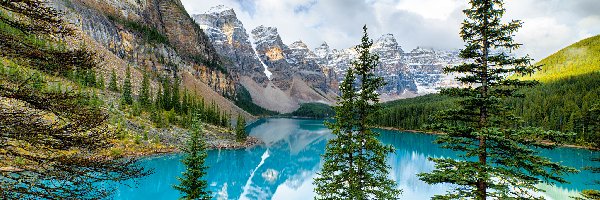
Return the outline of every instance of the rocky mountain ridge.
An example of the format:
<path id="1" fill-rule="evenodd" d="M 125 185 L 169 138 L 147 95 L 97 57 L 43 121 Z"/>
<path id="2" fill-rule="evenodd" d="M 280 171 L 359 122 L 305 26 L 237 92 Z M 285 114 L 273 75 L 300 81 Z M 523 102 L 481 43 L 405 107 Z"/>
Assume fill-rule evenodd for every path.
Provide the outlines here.
<path id="1" fill-rule="evenodd" d="M 132 66 L 132 80 L 134 94 L 139 91 L 143 72 L 151 75 L 151 88 L 153 92 L 158 91 L 160 79 L 173 79 L 178 76 L 182 81 L 182 86 L 203 97 L 208 102 L 214 102 L 229 113 L 239 113 L 249 118 L 252 116 L 223 97 L 228 96 L 234 96 L 236 90 L 235 79 L 229 74 L 225 68 L 228 63 L 223 61 L 203 31 L 191 18 L 179 0 L 118 1 L 72 0 L 68 1 L 58 0 L 50 0 L 50 5 L 64 13 L 64 17 L 74 25 L 82 32 L 83 40 L 89 40 L 85 44 L 94 51 L 101 52 L 104 68 L 99 71 L 108 83 L 111 70 L 116 71 L 119 78 L 123 79 L 127 66 Z"/>
<path id="2" fill-rule="evenodd" d="M 193 15 L 194 19 L 207 34 L 220 55 L 233 64 L 228 69 L 239 82 L 250 94 L 254 103 L 268 109 L 284 113 L 291 112 L 298 108 L 301 103 L 312 102 L 334 103 L 336 85 L 332 86 L 331 83 L 336 83 L 334 76 L 327 72 L 309 56 L 313 54 L 304 43 L 299 42 L 289 45 L 284 44 L 276 28 L 260 26 L 252 30 L 249 34 L 236 16 L 234 10 L 219 6 L 211 9 L 203 14 Z"/>
<path id="3" fill-rule="evenodd" d="M 352 48 L 342 49 L 331 49 L 325 42 L 315 49 L 311 49 L 301 40 L 288 45 L 283 42 L 276 27 L 259 26 L 248 32 L 244 27 L 242 22 L 238 19 L 234 10 L 223 6 L 217 6 L 202 14 L 193 15 L 194 19 L 207 34 L 220 55 L 231 62 L 229 70 L 251 94 L 254 103 L 271 110 L 282 112 L 291 112 L 304 102 L 322 102 L 330 104 L 335 102 L 339 82 L 343 79 L 345 72 L 357 55 L 356 51 Z M 379 91 L 384 101 L 410 97 L 436 92 L 443 87 L 454 86 L 458 84 L 452 75 L 446 75 L 441 72 L 444 66 L 457 64 L 463 62 L 458 56 L 458 51 L 451 51 L 435 50 L 421 47 L 405 52 L 397 42 L 395 37 L 391 34 L 386 34 L 374 40 L 372 51 L 380 56 L 380 65 L 376 73 L 386 79 L 387 85 Z"/>

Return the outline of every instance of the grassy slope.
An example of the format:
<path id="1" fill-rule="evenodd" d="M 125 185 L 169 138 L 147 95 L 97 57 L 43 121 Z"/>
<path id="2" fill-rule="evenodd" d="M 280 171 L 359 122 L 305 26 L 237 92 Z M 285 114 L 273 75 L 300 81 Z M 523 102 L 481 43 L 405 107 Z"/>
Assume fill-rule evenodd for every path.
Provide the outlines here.
<path id="1" fill-rule="evenodd" d="M 537 65 L 542 65 L 542 69 L 533 75 L 521 78 L 524 80 L 538 80 L 545 83 L 568 77 L 586 74 L 593 72 L 600 71 L 600 34 L 580 41 L 569 46 L 553 54 L 537 63 Z"/>
<path id="2" fill-rule="evenodd" d="M 577 126 L 586 123 L 577 117 L 589 115 L 590 106 L 596 103 L 600 103 L 598 97 L 600 89 L 600 35 L 585 39 L 567 47 L 537 63 L 544 65 L 542 70 L 531 76 L 521 78 L 527 80 L 536 79 L 541 81 L 542 85 L 524 90 L 526 98 L 521 100 L 511 100 L 510 104 L 516 108 L 516 113 L 525 119 L 529 125 L 540 126 L 549 129 L 564 131 L 574 131 L 580 134 Z M 385 113 L 378 118 L 380 125 L 404 129 L 422 129 L 423 125 L 431 122 L 429 117 L 439 110 L 443 110 L 453 106 L 453 99 L 436 94 L 407 99 L 403 99 L 383 104 Z M 589 139 L 590 133 L 580 133 L 584 135 L 578 137 L 579 141 L 571 141 L 577 143 L 584 143 Z"/>

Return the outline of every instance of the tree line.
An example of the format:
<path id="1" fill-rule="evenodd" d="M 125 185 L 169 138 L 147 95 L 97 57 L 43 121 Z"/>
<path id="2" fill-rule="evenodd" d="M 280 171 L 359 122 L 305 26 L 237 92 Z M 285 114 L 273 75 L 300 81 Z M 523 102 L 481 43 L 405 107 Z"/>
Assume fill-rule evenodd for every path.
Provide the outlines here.
<path id="1" fill-rule="evenodd" d="M 540 127 L 546 130 L 551 130 L 574 133 L 573 135 L 566 137 L 564 142 L 574 144 L 589 146 L 600 143 L 600 116 L 593 110 L 600 105 L 600 72 L 565 78 L 552 82 L 540 84 L 532 88 L 525 88 L 517 91 L 523 94 L 525 98 L 507 98 L 508 105 L 515 115 L 524 120 L 518 125 Z M 426 125 L 432 123 L 436 114 L 448 108 L 456 108 L 460 99 L 436 94 L 432 94 L 410 99 L 406 99 L 385 103 L 384 108 L 376 121 L 378 126 L 393 127 L 408 130 L 416 130 L 433 131 Z"/>
<path id="2" fill-rule="evenodd" d="M 202 97 L 190 92 L 185 88 L 181 91 L 181 81 L 178 76 L 172 79 L 166 77 L 158 77 L 160 84 L 155 92 L 152 92 L 150 86 L 150 74 L 144 71 L 141 86 L 139 89 L 137 98 L 133 97 L 131 82 L 131 76 L 130 67 L 127 66 L 125 76 L 120 87 L 118 82 L 116 72 L 112 70 L 109 81 L 108 90 L 121 93 L 120 105 L 126 105 L 131 107 L 134 116 L 138 116 L 143 112 L 149 113 L 151 119 L 158 128 L 165 127 L 172 123 L 189 129 L 194 117 L 198 117 L 202 122 L 218 126 L 230 128 L 230 124 L 231 114 L 224 111 L 214 102 L 206 103 Z"/>

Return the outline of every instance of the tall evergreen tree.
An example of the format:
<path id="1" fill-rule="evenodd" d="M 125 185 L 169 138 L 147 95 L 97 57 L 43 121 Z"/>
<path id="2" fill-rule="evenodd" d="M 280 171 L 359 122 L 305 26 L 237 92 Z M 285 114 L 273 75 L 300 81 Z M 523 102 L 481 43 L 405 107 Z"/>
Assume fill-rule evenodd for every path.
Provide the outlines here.
<path id="1" fill-rule="evenodd" d="M 190 137 L 183 149 L 184 155 L 183 163 L 186 167 L 186 171 L 182 173 L 182 177 L 178 177 L 180 184 L 173 187 L 183 193 L 182 199 L 195 200 L 201 199 L 204 200 L 211 200 L 211 193 L 207 190 L 208 185 L 206 180 L 203 179 L 206 174 L 207 167 L 205 165 L 205 160 L 207 156 L 205 143 L 201 133 L 201 122 L 194 120 L 190 134 Z"/>
<path id="2" fill-rule="evenodd" d="M 170 110 L 172 109 L 172 105 L 171 100 L 172 100 L 171 91 L 171 85 L 168 79 L 166 78 L 165 77 L 162 81 L 163 87 L 162 86 L 163 91 L 162 104 L 162 108 L 166 110 Z"/>
<path id="3" fill-rule="evenodd" d="M 100 89 L 104 90 L 105 88 L 105 83 L 103 75 L 100 73 L 97 78 L 97 88 Z"/>
<path id="4" fill-rule="evenodd" d="M 596 148 L 600 149 L 600 104 L 596 104 L 592 106 L 592 107 L 589 111 L 589 118 L 590 116 L 592 122 L 591 127 L 591 131 L 595 132 L 594 136 L 595 137 L 591 139 L 591 141 L 595 148 Z M 600 191 L 596 190 L 583 190 L 581 194 L 584 197 L 580 199 L 591 200 L 600 200 Z M 588 170 L 590 170 L 594 173 L 600 173 L 600 167 L 593 167 Z M 599 162 L 600 162 L 600 158 L 592 158 L 592 161 Z M 596 184 L 600 184 L 600 180 L 593 180 L 595 185 Z"/>
<path id="5" fill-rule="evenodd" d="M 220 122 L 220 126 L 227 128 L 228 128 L 228 126 L 229 120 L 228 115 L 226 111 L 223 111 L 221 117 Z"/>
<path id="6" fill-rule="evenodd" d="M 112 69 L 111 74 L 111 78 L 109 84 L 109 90 L 114 91 L 112 92 L 117 92 L 119 91 L 118 87 L 119 89 L 117 82 L 117 76 L 114 69 Z"/>
<path id="7" fill-rule="evenodd" d="M 63 41 L 76 41 L 74 26 L 62 19 L 61 12 L 54 9 L 47 0 L 2 0 L 0 4 L 0 56 L 3 63 L 14 61 L 15 65 L 7 65 L 1 64 L 3 69 L 14 70 L 14 73 L 0 73 L 0 149 L 0 199 L 105 199 L 111 194 L 113 187 L 98 187 L 98 182 L 119 182 L 148 175 L 147 171 L 137 165 L 137 159 L 105 154 L 108 149 L 113 147 L 114 131 L 107 126 L 108 113 L 98 104 L 95 93 L 64 78 L 76 70 L 80 72 L 91 71 L 99 67 L 95 52 L 73 43 L 68 44 Z M 70 87 L 64 88 L 60 84 L 64 82 L 69 83 Z M 56 87 L 59 79 L 58 90 L 45 88 Z"/>
<path id="8" fill-rule="evenodd" d="M 180 78 L 177 75 L 172 86 L 172 98 L 171 103 L 172 101 L 172 106 L 177 113 L 181 113 L 181 106 L 180 90 L 179 90 L 181 82 Z"/>
<path id="9" fill-rule="evenodd" d="M 342 95 L 336 107 L 335 122 L 326 124 L 337 137 L 328 141 L 324 156 L 325 161 L 323 168 L 315 180 L 316 187 L 315 191 L 318 195 L 314 199 L 396 199 L 401 192 L 394 181 L 388 178 L 389 167 L 385 160 L 387 154 L 394 152 L 393 146 L 384 145 L 377 139 L 378 133 L 373 131 L 368 127 L 372 124 L 372 116 L 379 110 L 377 89 L 384 85 L 383 79 L 374 75 L 374 69 L 379 65 L 378 56 L 369 52 L 373 42 L 369 39 L 365 25 L 361 44 L 356 47 L 359 56 L 357 60 L 352 62 L 352 67 L 348 69 L 346 76 L 339 88 Z M 356 82 L 358 77 L 358 85 Z"/>
<path id="10" fill-rule="evenodd" d="M 150 93 L 150 87 L 149 78 L 147 73 L 143 73 L 143 78 L 141 87 L 138 100 L 141 105 L 146 108 L 150 105 L 150 98 L 151 100 Z"/>
<path id="11" fill-rule="evenodd" d="M 184 89 L 184 93 L 182 101 L 181 110 L 182 108 L 182 113 L 187 114 L 189 114 L 190 104 L 190 95 L 189 97 L 187 89 Z"/>
<path id="12" fill-rule="evenodd" d="M 240 114 L 238 114 L 236 126 L 236 140 L 239 142 L 245 141 L 247 137 L 247 134 L 245 130 L 246 125 L 245 118 Z"/>
<path id="13" fill-rule="evenodd" d="M 512 114 L 504 99 L 523 97 L 515 91 L 518 88 L 535 86 L 536 81 L 522 81 L 508 78 L 509 74 L 525 75 L 533 73 L 538 67 L 531 66 L 529 57 L 515 58 L 503 52 L 517 49 L 520 45 L 513 41 L 512 36 L 523 24 L 519 21 L 512 21 L 505 24 L 501 19 L 505 11 L 502 0 L 470 0 L 471 8 L 464 10 L 467 18 L 463 23 L 460 35 L 466 44 L 465 49 L 461 50 L 460 57 L 474 62 L 445 68 L 446 73 L 454 72 L 465 74 L 456 79 L 468 86 L 464 88 L 452 88 L 441 90 L 442 94 L 460 98 L 459 107 L 441 113 L 438 117 L 441 121 L 433 127 L 446 133 L 435 141 L 443 147 L 461 152 L 460 159 L 444 158 L 428 158 L 436 163 L 436 169 L 429 173 L 419 174 L 420 179 L 430 184 L 447 183 L 458 185 L 455 189 L 444 195 L 435 196 L 434 199 L 467 199 L 471 198 L 480 200 L 491 199 L 537 199 L 535 192 L 542 191 L 535 186 L 542 183 L 566 182 L 561 176 L 577 170 L 559 165 L 540 155 L 534 148 L 551 148 L 555 146 L 542 143 L 542 139 L 557 142 L 566 134 L 554 131 L 543 131 L 539 128 L 519 127 L 519 119 Z"/>
<path id="14" fill-rule="evenodd" d="M 125 78 L 123 82 L 122 89 L 122 100 L 123 104 L 131 105 L 133 102 L 132 92 L 131 77 L 130 67 L 128 66 L 126 70 L 126 74 Z"/>

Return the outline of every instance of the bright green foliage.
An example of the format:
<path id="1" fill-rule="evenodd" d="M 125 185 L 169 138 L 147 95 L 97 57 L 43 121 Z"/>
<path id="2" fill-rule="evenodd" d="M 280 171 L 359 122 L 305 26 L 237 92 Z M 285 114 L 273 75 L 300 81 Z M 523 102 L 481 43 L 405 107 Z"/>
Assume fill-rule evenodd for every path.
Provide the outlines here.
<path id="1" fill-rule="evenodd" d="M 600 71 L 600 34 L 580 41 L 565 48 L 542 60 L 536 64 L 542 65 L 542 69 L 531 76 L 526 76 L 519 79 L 523 80 L 539 80 L 542 82 L 546 82 L 555 81 L 567 77 L 587 74 Z"/>
<path id="2" fill-rule="evenodd" d="M 239 142 L 245 141 L 248 135 L 245 130 L 246 126 L 245 118 L 243 116 L 239 115 L 238 115 L 237 119 L 236 130 L 236 140 Z"/>
<path id="3" fill-rule="evenodd" d="M 132 105 L 133 101 L 132 93 L 131 74 L 129 65 L 126 70 L 126 74 L 125 78 L 123 82 L 122 89 L 122 93 L 121 100 L 122 98 L 122 103 L 128 105 Z"/>
<path id="4" fill-rule="evenodd" d="M 208 200 L 212 198 L 209 190 L 208 192 L 208 186 L 207 181 L 203 179 L 206 174 L 207 167 L 205 165 L 205 161 L 207 156 L 206 147 L 201 131 L 200 122 L 194 122 L 191 129 L 190 137 L 183 149 L 184 156 L 183 163 L 186 167 L 186 171 L 182 173 L 182 177 L 177 177 L 180 183 L 173 187 L 183 193 L 182 199 L 193 200 Z"/>
<path id="5" fill-rule="evenodd" d="M 112 69 L 110 82 L 109 85 L 109 90 L 114 91 L 112 92 L 117 92 L 119 91 L 118 87 L 119 89 L 117 82 L 117 76 L 114 69 Z"/>
<path id="6" fill-rule="evenodd" d="M 147 74 L 148 73 L 143 73 L 143 78 L 140 91 L 139 94 L 138 100 L 142 107 L 147 107 L 151 105 L 150 94 L 150 87 L 149 78 Z"/>
<path id="7" fill-rule="evenodd" d="M 352 67 L 348 69 L 347 74 L 340 87 L 342 95 L 336 107 L 335 122 L 326 124 L 333 132 L 336 138 L 329 140 L 323 157 L 325 161 L 322 171 L 318 173 L 319 177 L 315 178 L 315 190 L 317 194 L 316 199 L 396 199 L 401 192 L 396 187 L 396 183 L 387 177 L 389 168 L 385 160 L 387 154 L 394 152 L 393 146 L 384 145 L 375 138 L 379 135 L 368 127 L 373 124 L 372 116 L 377 113 L 379 100 L 376 90 L 384 85 L 383 79 L 374 75 L 374 70 L 378 63 L 378 56 L 369 52 L 373 42 L 369 39 L 365 25 L 362 41 L 356 48 L 359 54 L 358 59 L 352 63 Z"/>
<path id="8" fill-rule="evenodd" d="M 514 43 L 512 36 L 521 26 L 521 21 L 513 21 L 503 24 L 501 19 L 504 13 L 502 0 L 471 0 L 471 8 L 464 10 L 467 18 L 463 23 L 461 35 L 467 46 L 459 54 L 463 59 L 470 59 L 475 62 L 445 68 L 445 72 L 454 72 L 464 74 L 456 79 L 469 86 L 465 88 L 451 88 L 442 90 L 441 94 L 460 98 L 458 107 L 440 113 L 437 118 L 441 122 L 433 126 L 447 134 L 439 137 L 436 142 L 445 148 L 460 152 L 460 159 L 442 158 L 428 158 L 436 164 L 436 169 L 429 173 L 419 174 L 420 179 L 430 184 L 449 183 L 458 186 L 444 195 L 435 196 L 434 199 L 509 199 L 513 198 L 524 199 L 541 199 L 534 194 L 541 190 L 535 187 L 541 183 L 552 184 L 566 181 L 560 176 L 577 171 L 573 168 L 565 167 L 539 155 L 535 148 L 551 148 L 555 146 L 541 143 L 542 139 L 557 142 L 566 134 L 554 131 L 546 131 L 536 128 L 514 126 L 520 119 L 512 114 L 506 104 L 505 99 L 522 97 L 515 91 L 522 87 L 532 87 L 537 81 L 522 81 L 505 78 L 508 74 L 525 75 L 533 73 L 537 68 L 530 65 L 529 57 L 515 58 L 503 53 L 491 53 L 499 49 L 511 51 L 519 48 L 519 44 Z"/>

